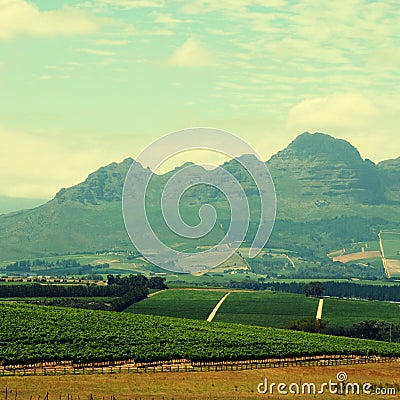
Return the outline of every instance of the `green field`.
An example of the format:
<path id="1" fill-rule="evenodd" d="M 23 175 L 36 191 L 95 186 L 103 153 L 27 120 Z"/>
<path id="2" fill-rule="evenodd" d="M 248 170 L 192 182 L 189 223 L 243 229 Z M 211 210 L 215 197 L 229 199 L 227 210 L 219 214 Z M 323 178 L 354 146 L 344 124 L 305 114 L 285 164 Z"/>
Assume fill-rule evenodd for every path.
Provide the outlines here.
<path id="1" fill-rule="evenodd" d="M 290 321 L 303 318 L 311 317 L 315 317 L 319 299 L 306 297 L 301 295 L 286 293 L 260 292 L 232 292 L 222 305 L 216 314 L 215 321 L 236 323 L 283 328 Z"/>
<path id="2" fill-rule="evenodd" d="M 168 290 L 156 294 L 129 307 L 124 311 L 133 313 L 175 317 L 195 319 L 206 320 L 209 315 L 220 299 L 224 296 L 225 292 L 223 291 L 197 290 Z"/>
<path id="3" fill-rule="evenodd" d="M 370 241 L 354 243 L 350 244 L 345 247 L 345 252 L 342 254 L 350 254 L 363 251 L 363 247 L 365 251 L 378 251 L 380 250 L 379 243 L 378 239 L 375 241 Z"/>
<path id="4" fill-rule="evenodd" d="M 315 317 L 319 299 L 298 294 L 264 291 L 233 291 L 222 304 L 213 321 L 282 328 L 291 321 L 304 318 Z M 168 290 L 159 293 L 130 307 L 125 311 L 133 313 L 206 320 L 212 310 L 225 293 L 224 291 L 197 290 Z M 329 327 L 338 326 L 348 327 L 364 320 L 380 320 L 400 324 L 400 304 L 387 302 L 359 300 L 324 298 L 323 319 L 328 321 Z"/>
<path id="5" fill-rule="evenodd" d="M 366 320 L 382 320 L 396 324 L 400 324 L 400 304 L 387 302 L 374 301 L 325 298 L 322 317 L 328 322 L 328 327 L 338 326 L 349 327 L 354 324 Z"/>
<path id="6" fill-rule="evenodd" d="M 219 361 L 274 358 L 335 354 L 400 356 L 400 344 L 348 338 L 250 326 L 165 317 L 98 311 L 71 309 L 0 303 L 0 364 L 7 365 L 63 360 L 84 363 L 99 361 L 132 360 L 146 362 L 159 360 L 186 359 L 192 361 Z"/>
<path id="7" fill-rule="evenodd" d="M 290 321 L 301 318 L 315 317 L 318 304 L 318 299 L 290 293 L 256 292 L 244 292 L 231 292 L 216 314 L 214 321 L 283 328 Z M 226 292 L 222 291 L 196 290 L 168 290 L 157 294 L 130 307 L 125 311 L 133 313 L 188 318 L 206 320 L 211 311 Z"/>
<path id="8" fill-rule="evenodd" d="M 400 260 L 400 233 L 385 233 L 385 232 L 381 234 L 382 240 L 385 256 L 387 259 Z"/>

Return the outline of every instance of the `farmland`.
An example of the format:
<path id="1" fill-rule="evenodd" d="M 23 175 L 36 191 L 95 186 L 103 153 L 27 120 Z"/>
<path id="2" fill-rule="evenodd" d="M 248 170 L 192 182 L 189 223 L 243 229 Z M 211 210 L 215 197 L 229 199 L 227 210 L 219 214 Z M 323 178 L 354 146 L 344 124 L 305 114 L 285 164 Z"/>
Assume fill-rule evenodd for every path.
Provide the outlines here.
<path id="1" fill-rule="evenodd" d="M 396 260 L 400 260 L 400 233 L 388 232 L 383 232 L 381 235 L 382 239 L 385 256 L 388 259 Z"/>
<path id="2" fill-rule="evenodd" d="M 216 316 L 215 321 L 236 323 L 283 328 L 289 321 L 296 319 L 310 317 L 315 317 L 318 304 L 317 298 L 308 298 L 303 295 L 299 295 L 287 293 L 259 292 L 233 292 L 223 303 Z"/>
<path id="3" fill-rule="evenodd" d="M 176 317 L 205 320 L 218 302 L 225 293 L 224 291 L 196 290 L 167 290 L 150 297 L 124 310 L 132 313 Z"/>
<path id="4" fill-rule="evenodd" d="M 119 400 L 138 399 L 174 399 L 178 400 L 197 399 L 258 399 L 263 398 L 257 391 L 257 386 L 264 378 L 268 378 L 269 382 L 284 382 L 288 384 L 292 382 L 314 382 L 318 385 L 335 379 L 339 369 L 335 366 L 313 367 L 298 367 L 273 368 L 266 370 L 254 370 L 182 373 L 164 373 L 156 374 L 150 373 L 132 374 L 78 375 L 56 376 L 12 376 L 3 378 L 0 390 L 0 399 L 5 398 L 5 387 L 8 387 L 9 398 L 14 399 L 17 393 L 17 399 L 37 399 L 42 398 L 48 393 L 50 399 L 58 399 L 67 400 L 68 396 L 74 399 L 88 399 L 92 393 L 94 399 L 109 399 L 114 397 Z M 375 387 L 392 387 L 397 388 L 397 396 L 385 396 L 385 399 L 396 399 L 399 393 L 398 380 L 398 361 L 388 363 L 359 365 L 347 365 L 344 370 L 347 374 L 350 381 L 359 383 L 368 382 Z M 359 394 L 349 394 L 344 397 L 349 400 L 361 399 Z M 298 399 L 299 395 L 289 394 L 281 397 L 290 400 Z M 328 393 L 317 396 L 323 400 L 334 398 Z"/>
<path id="5" fill-rule="evenodd" d="M 380 252 L 378 251 L 367 251 L 363 252 L 359 252 L 341 255 L 339 256 L 333 257 L 333 261 L 338 261 L 344 263 L 356 261 L 361 260 L 363 260 L 380 257 Z"/>
<path id="6" fill-rule="evenodd" d="M 394 356 L 400 356 L 400 345 L 374 341 L 288 331 L 269 328 L 220 323 L 210 323 L 186 319 L 86 310 L 69 309 L 0 303 L 0 359 L 2 364 L 28 364 L 46 361 L 71 361 L 77 363 L 86 363 L 98 361 L 134 360 L 138 362 L 148 362 L 158 360 L 185 359 L 192 361 L 229 361 L 240 360 L 340 354 Z"/>
<path id="7" fill-rule="evenodd" d="M 323 318 L 328 322 L 328 326 L 339 326 L 348 327 L 363 320 L 383 320 L 397 324 L 400 324 L 400 304 L 387 302 L 371 301 L 326 298 L 324 301 Z"/>
<path id="8" fill-rule="evenodd" d="M 291 321 L 304 318 L 315 317 L 319 299 L 298 294 L 266 291 L 232 291 L 229 297 L 225 300 L 215 316 L 214 321 L 271 327 L 283 328 Z M 131 305 L 126 311 L 135 313 L 196 319 L 205 320 L 225 292 L 218 290 L 187 290 L 183 289 L 164 291 L 140 302 L 135 305 L 135 311 Z M 400 324 L 400 304 L 383 301 L 377 301 L 325 298 L 322 318 L 327 321 L 329 327 L 338 326 L 348 327 L 364 320 L 382 320 L 396 324 Z"/>
<path id="9" fill-rule="evenodd" d="M 393 277 L 400 276 L 400 233 L 392 232 L 380 232 L 380 237 L 382 248 L 384 255 L 383 259 L 386 271 L 389 277 Z"/>

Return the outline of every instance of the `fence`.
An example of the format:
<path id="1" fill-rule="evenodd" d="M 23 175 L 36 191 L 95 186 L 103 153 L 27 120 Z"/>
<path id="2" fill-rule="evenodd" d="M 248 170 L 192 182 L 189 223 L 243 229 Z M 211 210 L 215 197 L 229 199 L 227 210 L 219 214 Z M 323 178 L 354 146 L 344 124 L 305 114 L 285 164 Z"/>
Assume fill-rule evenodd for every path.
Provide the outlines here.
<path id="1" fill-rule="evenodd" d="M 0 376 L 28 376 L 75 375 L 127 373 L 151 373 L 174 372 L 195 372 L 218 371 L 232 371 L 275 368 L 303 366 L 307 367 L 318 366 L 326 366 L 349 365 L 373 363 L 400 362 L 400 358 L 385 357 L 350 356 L 344 358 L 340 356 L 334 356 L 330 357 L 325 357 L 309 358 L 305 357 L 289 359 L 259 360 L 254 360 L 230 362 L 198 363 L 190 363 L 185 360 L 180 364 L 164 364 L 133 366 L 125 365 L 111 366 L 61 367 L 57 366 L 51 367 L 26 368 L 4 367 L 0 370 Z"/>

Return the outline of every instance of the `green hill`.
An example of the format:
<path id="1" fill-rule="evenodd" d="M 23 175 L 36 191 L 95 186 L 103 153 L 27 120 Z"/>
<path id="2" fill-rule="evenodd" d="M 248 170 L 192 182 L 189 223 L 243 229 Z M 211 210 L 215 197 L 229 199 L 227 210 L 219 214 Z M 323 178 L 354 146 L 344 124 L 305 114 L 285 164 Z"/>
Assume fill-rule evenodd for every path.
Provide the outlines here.
<path id="1" fill-rule="evenodd" d="M 400 157 L 396 158 L 397 159 L 383 161 L 378 164 L 379 172 L 380 172 L 382 181 L 385 186 L 386 194 L 388 199 L 394 202 L 400 202 Z"/>
<path id="2" fill-rule="evenodd" d="M 121 209 L 121 199 L 123 183 L 127 172 L 133 160 L 127 159 L 119 164 L 113 163 L 89 175 L 87 179 L 82 183 L 67 189 L 61 189 L 52 200 L 37 208 L 0 216 L 0 259 L 5 260 L 39 257 L 46 255 L 52 255 L 109 249 L 115 247 L 131 247 L 131 243 L 125 232 Z"/>
<path id="3" fill-rule="evenodd" d="M 400 193 L 398 187 L 400 168 L 400 159 L 383 162 L 377 165 L 368 160 L 363 160 L 356 148 L 347 142 L 322 133 L 304 133 L 266 162 L 276 185 L 278 205 L 277 221 L 270 242 L 271 246 L 294 250 L 304 255 L 323 256 L 329 251 L 350 242 L 374 240 L 381 227 L 394 228 L 400 221 Z M 82 183 L 67 189 L 61 189 L 52 200 L 37 208 L 0 216 L 0 261 L 37 257 L 48 255 L 93 251 L 115 248 L 128 249 L 133 247 L 126 233 L 121 212 L 121 195 L 126 174 L 133 161 L 129 158 L 119 163 L 113 163 L 94 172 Z M 225 228 L 229 225 L 230 213 L 227 200 L 221 192 L 212 187 L 204 185 L 195 186 L 185 192 L 180 205 L 182 217 L 186 223 L 193 225 L 199 222 L 198 210 L 202 204 L 211 203 L 217 210 L 218 224 L 209 235 L 201 239 L 184 241 L 177 235 L 171 233 L 164 222 L 158 204 L 163 186 L 173 172 L 162 175 L 153 175 L 150 187 L 150 219 L 163 239 L 168 243 L 180 249 L 194 248 L 199 245 L 214 243 L 221 238 L 220 223 Z M 221 165 L 240 181 L 249 200 L 252 219 L 247 239 L 251 240 L 256 230 L 259 205 L 258 191 L 252 179 L 237 160 L 232 160 Z M 210 177 L 219 172 L 203 170 L 202 175 Z M 143 169 L 144 174 L 151 172 Z"/>
<path id="4" fill-rule="evenodd" d="M 134 360 L 138 362 L 166 361 L 175 359 L 186 359 L 192 362 L 203 361 L 228 361 L 327 355 L 372 355 L 398 357 L 400 353 L 400 344 L 316 334 L 217 322 L 213 323 L 176 318 L 120 313 L 22 305 L 0 303 L 0 362 L 4 365 L 26 364 L 56 361 L 72 361 L 78 363 L 88 363 L 101 361 Z"/>

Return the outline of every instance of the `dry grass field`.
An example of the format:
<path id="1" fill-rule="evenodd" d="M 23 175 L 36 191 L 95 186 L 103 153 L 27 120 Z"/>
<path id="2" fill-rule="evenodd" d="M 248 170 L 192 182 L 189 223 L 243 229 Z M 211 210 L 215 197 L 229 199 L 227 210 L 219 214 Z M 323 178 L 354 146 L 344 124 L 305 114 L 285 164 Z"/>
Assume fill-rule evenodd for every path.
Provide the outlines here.
<path id="1" fill-rule="evenodd" d="M 395 277 L 400 276 L 400 260 L 398 260 L 386 259 L 386 265 L 389 275 L 390 276 L 392 277 L 397 276 Z"/>
<path id="2" fill-rule="evenodd" d="M 366 251 L 364 252 L 360 252 L 342 255 L 334 257 L 333 256 L 333 261 L 338 261 L 344 263 L 350 262 L 353 261 L 365 259 L 377 257 L 380 257 L 381 255 L 379 251 Z"/>
<path id="3" fill-rule="evenodd" d="M 138 399 L 252 399 L 260 398 L 275 399 L 317 398 L 322 399 L 363 399 L 367 398 L 398 399 L 400 392 L 400 362 L 345 366 L 303 367 L 290 367 L 270 369 L 235 371 L 203 372 L 157 373 L 90 375 L 4 377 L 0 377 L 0 399 L 5 400 L 5 388 L 8 387 L 8 400 L 43 400 L 48 392 L 48 400 L 61 400 L 65 399 L 82 400 L 93 398 L 102 400 L 113 399 L 119 400 Z M 315 383 L 318 389 L 323 382 L 335 381 L 338 371 L 344 371 L 348 377 L 347 382 L 362 384 L 370 383 L 376 387 L 395 388 L 397 395 L 345 395 L 331 394 L 326 390 L 324 394 L 308 395 L 298 395 L 292 394 L 278 395 L 275 388 L 273 394 L 259 394 L 256 387 L 267 378 L 269 383 L 284 383 L 288 385 L 292 383 Z"/>

